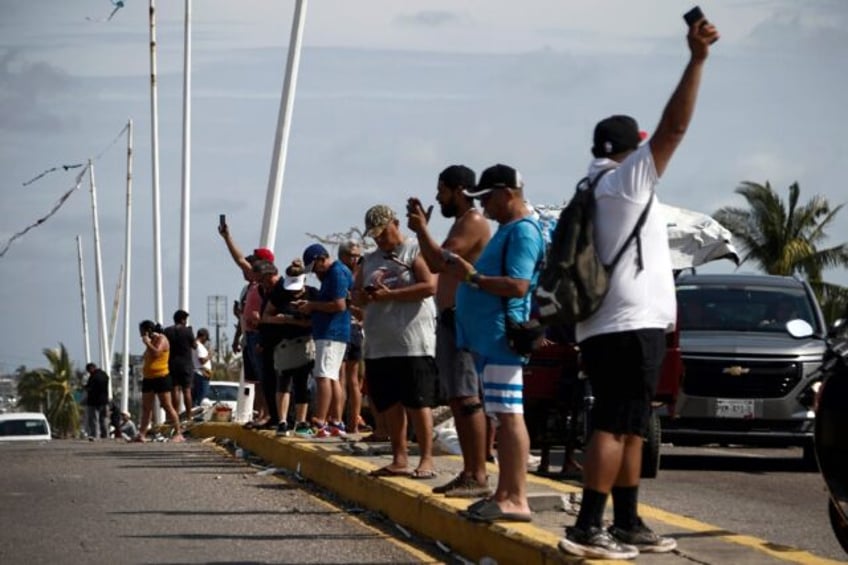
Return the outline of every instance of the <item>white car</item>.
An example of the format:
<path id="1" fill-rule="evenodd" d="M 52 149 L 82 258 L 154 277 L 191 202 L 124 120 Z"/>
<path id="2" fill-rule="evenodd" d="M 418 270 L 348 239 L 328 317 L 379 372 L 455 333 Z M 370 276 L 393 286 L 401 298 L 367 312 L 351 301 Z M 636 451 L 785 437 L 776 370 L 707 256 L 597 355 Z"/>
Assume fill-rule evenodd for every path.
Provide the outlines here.
<path id="1" fill-rule="evenodd" d="M 239 382 L 229 381 L 222 381 L 214 380 L 209 382 L 209 394 L 206 398 L 213 404 L 222 404 L 230 408 L 235 412 L 237 405 L 239 390 Z"/>
<path id="2" fill-rule="evenodd" d="M 44 414 L 36 412 L 20 412 L 12 413 L 0 414 L 0 442 L 11 441 L 47 441 L 51 440 L 51 432 L 49 424 Z"/>
<path id="3" fill-rule="evenodd" d="M 253 416 L 254 398 L 255 389 L 253 383 L 246 383 L 242 386 L 238 381 L 224 381 L 212 380 L 209 384 L 209 395 L 200 401 L 200 406 L 204 408 L 202 419 L 207 420 L 212 419 L 212 415 L 215 405 L 225 406 L 231 410 L 231 419 L 238 422 L 246 422 L 252 420 Z"/>

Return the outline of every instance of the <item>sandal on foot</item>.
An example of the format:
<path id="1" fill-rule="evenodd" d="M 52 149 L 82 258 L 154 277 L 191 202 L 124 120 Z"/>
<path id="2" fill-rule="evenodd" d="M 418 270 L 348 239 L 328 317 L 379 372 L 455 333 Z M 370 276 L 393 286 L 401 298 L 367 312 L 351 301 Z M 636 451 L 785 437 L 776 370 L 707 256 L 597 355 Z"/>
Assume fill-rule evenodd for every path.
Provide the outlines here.
<path id="1" fill-rule="evenodd" d="M 406 469 L 394 469 L 388 466 L 382 467 L 369 472 L 369 476 L 374 477 L 406 477 L 408 478 L 412 476 L 412 472 Z"/>
<path id="2" fill-rule="evenodd" d="M 438 476 L 438 472 L 433 469 L 426 469 L 424 470 L 420 469 L 416 469 L 411 473 L 410 478 L 420 480 L 424 480 L 436 478 Z"/>
<path id="3" fill-rule="evenodd" d="M 531 522 L 531 513 L 507 512 L 503 511 L 494 499 L 489 499 L 484 503 L 474 506 L 473 511 L 471 508 L 463 513 L 465 517 L 473 521 L 489 523 L 500 521 Z"/>

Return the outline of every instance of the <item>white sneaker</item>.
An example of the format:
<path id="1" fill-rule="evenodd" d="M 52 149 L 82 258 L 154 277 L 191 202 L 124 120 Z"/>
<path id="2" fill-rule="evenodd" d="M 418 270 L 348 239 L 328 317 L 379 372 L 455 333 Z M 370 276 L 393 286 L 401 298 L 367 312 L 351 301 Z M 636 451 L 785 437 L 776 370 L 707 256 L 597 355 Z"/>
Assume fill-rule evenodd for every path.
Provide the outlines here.
<path id="1" fill-rule="evenodd" d="M 558 546 L 561 550 L 572 555 L 596 559 L 623 560 L 635 559 L 639 554 L 639 550 L 634 546 L 621 543 L 611 536 L 607 530 L 599 527 L 592 527 L 586 530 L 575 527 L 567 527 L 565 536 L 559 541 Z"/>

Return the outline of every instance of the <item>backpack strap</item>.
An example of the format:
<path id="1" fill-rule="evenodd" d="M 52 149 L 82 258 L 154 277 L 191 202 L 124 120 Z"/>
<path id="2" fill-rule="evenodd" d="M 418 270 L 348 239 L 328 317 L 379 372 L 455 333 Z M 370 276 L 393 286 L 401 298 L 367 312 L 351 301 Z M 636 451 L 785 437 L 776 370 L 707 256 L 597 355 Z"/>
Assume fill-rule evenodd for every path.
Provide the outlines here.
<path id="1" fill-rule="evenodd" d="M 506 238 L 503 248 L 501 258 L 502 258 L 501 265 L 501 272 L 502 276 L 507 276 L 506 269 L 506 257 L 513 230 L 516 226 L 513 226 Z M 509 298 L 502 295 L 501 300 L 505 317 L 508 316 L 508 304 Z M 526 215 L 525 217 L 517 221 L 516 225 L 524 221 L 528 221 Z M 539 226 L 531 222 L 531 225 L 535 226 L 542 236 Z"/>
<path id="2" fill-rule="evenodd" d="M 644 267 L 642 251 L 641 230 L 646 220 L 654 199 L 654 192 L 652 189 L 647 205 L 643 210 L 634 227 L 630 234 L 614 257 L 612 262 L 606 268 L 611 273 L 620 260 L 624 252 L 630 243 L 635 239 L 637 247 L 637 272 L 643 271 Z M 586 190 L 594 191 L 599 182 L 606 174 L 616 168 L 612 167 L 603 170 L 593 179 L 590 180 L 588 176 L 579 181 L 577 187 L 579 191 L 584 185 Z"/>
<path id="3" fill-rule="evenodd" d="M 617 253 L 612 262 L 608 267 L 609 272 L 613 270 L 621 258 L 624 252 L 632 240 L 636 239 L 637 251 L 637 272 L 641 272 L 644 268 L 642 251 L 641 230 L 645 222 L 652 205 L 654 198 L 654 191 L 652 190 L 650 194 L 648 202 L 637 221 L 632 231 L 622 246 Z"/>

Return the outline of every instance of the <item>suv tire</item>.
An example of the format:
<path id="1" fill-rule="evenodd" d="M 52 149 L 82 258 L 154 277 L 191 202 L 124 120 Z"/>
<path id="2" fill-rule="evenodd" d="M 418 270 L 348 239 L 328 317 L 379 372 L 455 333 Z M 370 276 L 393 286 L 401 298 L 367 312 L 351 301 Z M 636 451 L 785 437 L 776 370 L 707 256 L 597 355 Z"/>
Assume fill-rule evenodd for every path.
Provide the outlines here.
<path id="1" fill-rule="evenodd" d="M 659 470 L 660 462 L 661 428 L 660 417 L 653 409 L 649 418 L 648 425 L 643 444 L 641 473 L 639 474 L 643 478 L 656 478 Z"/>

